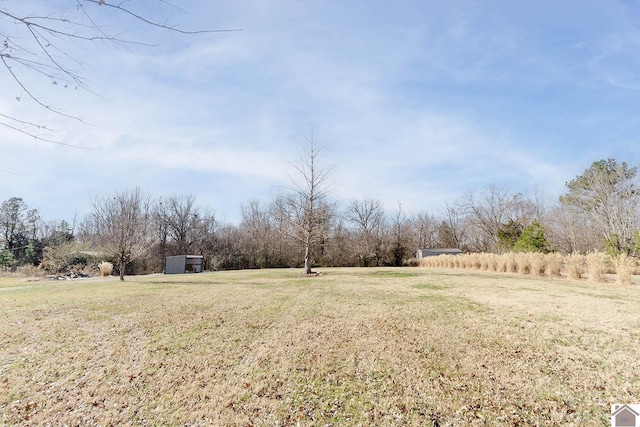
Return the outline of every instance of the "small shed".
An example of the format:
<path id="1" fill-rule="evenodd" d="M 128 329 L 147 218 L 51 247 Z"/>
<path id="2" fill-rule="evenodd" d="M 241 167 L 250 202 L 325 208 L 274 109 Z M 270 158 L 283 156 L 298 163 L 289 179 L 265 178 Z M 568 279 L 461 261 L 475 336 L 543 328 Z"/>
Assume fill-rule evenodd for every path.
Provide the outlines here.
<path id="1" fill-rule="evenodd" d="M 196 273 L 202 272 L 203 260 L 203 256 L 199 255 L 179 255 L 175 256 L 170 256 L 165 258 L 165 274 L 173 274 Z"/>
<path id="2" fill-rule="evenodd" d="M 436 256 L 446 254 L 453 255 L 457 255 L 462 254 L 461 250 L 457 248 L 429 248 L 427 249 L 418 249 L 416 254 L 416 258 L 422 258 L 432 256 Z"/>

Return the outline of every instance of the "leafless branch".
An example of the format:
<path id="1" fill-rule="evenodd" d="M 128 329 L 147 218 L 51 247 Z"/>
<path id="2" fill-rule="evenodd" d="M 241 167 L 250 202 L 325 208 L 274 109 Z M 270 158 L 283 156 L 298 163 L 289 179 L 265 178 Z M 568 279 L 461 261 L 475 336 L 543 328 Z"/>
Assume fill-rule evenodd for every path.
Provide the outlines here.
<path id="1" fill-rule="evenodd" d="M 134 2 L 117 0 L 75 0 L 73 10 L 64 5 L 50 12 L 34 12 L 28 15 L 16 12 L 17 7 L 0 1 L 0 20 L 9 23 L 0 35 L 0 59 L 5 70 L 20 90 L 21 94 L 15 100 L 28 99 L 47 111 L 63 117 L 84 123 L 80 117 L 66 112 L 45 101 L 41 97 L 28 81 L 27 76 L 31 74 L 47 80 L 49 84 L 64 87 L 80 88 L 92 93 L 81 74 L 73 70 L 75 66 L 82 66 L 82 61 L 72 56 L 64 45 L 68 43 L 92 43 L 102 41 L 122 45 L 156 46 L 145 42 L 128 37 L 111 29 L 110 25 L 103 25 L 100 21 L 101 8 L 111 10 L 134 21 L 153 28 L 165 30 L 171 33 L 186 35 L 239 31 L 239 29 L 189 30 L 182 29 L 168 22 L 170 15 L 163 21 L 153 19 L 129 7 Z M 27 119 L 13 117 L 6 113 L 0 115 L 0 124 L 23 135 L 31 137 L 39 141 L 77 148 L 85 148 L 65 143 L 37 134 L 38 130 L 48 129 L 43 125 L 39 125 Z M 170 6 L 177 10 L 181 9 L 164 0 L 157 0 L 160 4 Z"/>

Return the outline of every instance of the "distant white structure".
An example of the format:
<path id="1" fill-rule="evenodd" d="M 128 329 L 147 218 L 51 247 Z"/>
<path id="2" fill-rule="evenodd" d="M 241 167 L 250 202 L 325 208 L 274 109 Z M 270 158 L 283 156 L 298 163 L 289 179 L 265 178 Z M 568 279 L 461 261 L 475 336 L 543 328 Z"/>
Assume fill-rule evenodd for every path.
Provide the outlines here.
<path id="1" fill-rule="evenodd" d="M 453 255 L 457 255 L 462 254 L 462 250 L 455 248 L 429 248 L 427 249 L 418 249 L 416 254 L 416 258 L 421 258 L 446 254 Z"/>
<path id="2" fill-rule="evenodd" d="M 175 256 L 170 256 L 165 258 L 165 274 L 173 274 L 196 273 L 202 272 L 203 259 L 204 257 L 200 255 L 179 255 Z"/>

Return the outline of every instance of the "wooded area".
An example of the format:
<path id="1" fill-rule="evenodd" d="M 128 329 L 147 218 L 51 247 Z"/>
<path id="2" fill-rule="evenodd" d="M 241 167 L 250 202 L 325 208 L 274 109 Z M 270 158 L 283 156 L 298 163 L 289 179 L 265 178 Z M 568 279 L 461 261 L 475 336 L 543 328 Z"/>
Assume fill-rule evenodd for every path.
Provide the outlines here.
<path id="1" fill-rule="evenodd" d="M 418 248 L 459 248 L 466 252 L 557 252 L 565 254 L 604 251 L 635 256 L 640 246 L 637 168 L 612 159 L 596 161 L 580 175 L 566 184 L 566 191 L 556 203 L 548 203 L 539 194 L 525 195 L 492 184 L 481 191 L 469 191 L 438 213 L 427 212 L 407 213 L 400 204 L 392 211 L 387 211 L 380 200 L 370 197 L 345 201 L 332 199 L 328 188 L 329 170 L 317 167 L 318 148 L 312 146 L 303 158 L 306 169 L 295 168 L 302 180 L 277 196 L 268 205 L 252 200 L 242 206 L 242 219 L 237 225 L 216 220 L 214 210 L 198 205 L 195 195 L 189 194 L 154 197 L 136 188 L 92 198 L 92 213 L 79 220 L 47 221 L 18 196 L 3 202 L 0 209 L 0 267 L 6 270 L 15 270 L 21 266 L 40 266 L 43 271 L 54 273 L 76 270 L 96 271 L 100 261 L 111 261 L 119 274 L 162 272 L 165 256 L 181 254 L 204 255 L 204 268 L 208 270 L 289 267 L 331 266 L 400 266 L 411 262 Z M 323 180 L 310 184 L 311 172 Z"/>

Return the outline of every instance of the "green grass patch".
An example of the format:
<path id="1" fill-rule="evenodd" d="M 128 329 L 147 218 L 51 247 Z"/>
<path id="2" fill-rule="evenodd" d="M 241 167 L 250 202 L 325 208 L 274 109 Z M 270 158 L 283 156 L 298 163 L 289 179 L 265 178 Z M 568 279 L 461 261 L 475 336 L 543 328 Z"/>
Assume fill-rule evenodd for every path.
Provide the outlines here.
<path id="1" fill-rule="evenodd" d="M 401 271 L 393 270 L 377 270 L 367 274 L 370 276 L 382 278 L 401 278 L 414 277 L 419 275 L 414 272 Z"/>
<path id="2" fill-rule="evenodd" d="M 420 283 L 422 284 L 417 284 L 412 286 L 417 289 L 430 290 L 444 290 L 448 287 L 441 285 L 426 283 Z"/>

